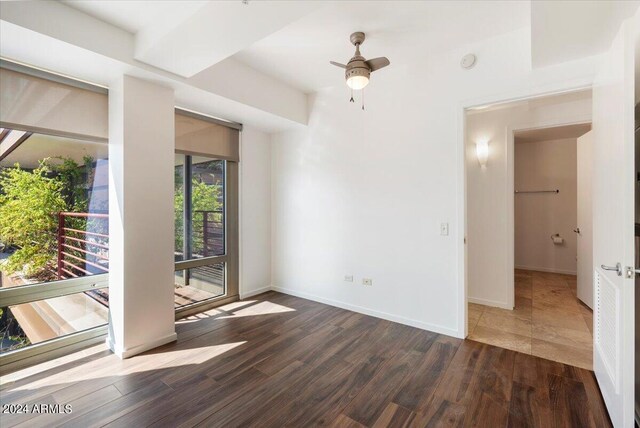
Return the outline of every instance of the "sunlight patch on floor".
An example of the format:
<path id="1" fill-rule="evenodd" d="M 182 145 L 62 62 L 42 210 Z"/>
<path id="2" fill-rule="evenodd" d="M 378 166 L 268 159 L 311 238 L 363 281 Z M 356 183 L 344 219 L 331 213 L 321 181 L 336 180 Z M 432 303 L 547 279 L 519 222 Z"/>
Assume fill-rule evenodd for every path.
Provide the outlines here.
<path id="1" fill-rule="evenodd" d="M 188 349 L 157 351 L 149 351 L 141 355 L 122 360 L 110 352 L 104 343 L 70 355 L 56 359 L 16 372 L 0 377 L 0 385 L 9 384 L 69 363 L 69 368 L 15 389 L 18 390 L 28 390 L 44 386 L 70 383 L 102 378 L 109 376 L 124 376 L 141 372 L 203 363 L 247 342 L 243 342 L 227 343 Z M 292 308 L 267 301 L 245 300 L 231 303 L 176 321 L 176 325 L 188 324 L 209 319 L 229 319 L 287 313 L 297 311 Z M 74 361 L 93 356 L 102 352 L 106 354 L 83 364 L 79 367 L 74 365 Z M 104 369 L 109 366 L 109 370 Z"/>
<path id="2" fill-rule="evenodd" d="M 263 302 L 240 309 L 236 311 L 229 311 L 227 312 L 233 312 L 229 315 L 219 317 L 221 318 L 235 318 L 251 316 L 264 315 L 275 314 L 289 312 L 294 312 L 294 309 L 267 301 L 263 301 Z"/>
<path id="3" fill-rule="evenodd" d="M 17 371 L 1 376 L 0 377 L 0 386 L 26 378 L 59 366 L 63 364 L 71 363 L 102 352 L 109 351 L 108 347 L 103 342 L 101 344 L 57 358 Z"/>
<path id="4" fill-rule="evenodd" d="M 14 388 L 13 391 L 30 390 L 48 386 L 90 381 L 108 377 L 121 377 L 134 374 L 185 366 L 202 364 L 248 342 L 246 341 L 237 342 L 179 350 L 158 352 L 151 352 L 139 355 L 123 360 L 112 354 L 108 356 L 83 365 L 74 367 L 70 369 L 31 383 Z"/>

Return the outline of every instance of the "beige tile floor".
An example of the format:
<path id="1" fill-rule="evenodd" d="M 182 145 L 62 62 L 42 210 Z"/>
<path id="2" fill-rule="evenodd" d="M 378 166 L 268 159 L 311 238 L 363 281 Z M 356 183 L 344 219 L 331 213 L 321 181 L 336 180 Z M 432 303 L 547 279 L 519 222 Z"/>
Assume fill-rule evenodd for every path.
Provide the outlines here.
<path id="1" fill-rule="evenodd" d="M 515 293 L 516 304 L 514 310 L 508 310 L 470 303 L 468 307 L 468 323 L 469 339 L 592 370 L 592 335 L 593 315 L 591 310 L 576 298 L 576 276 L 531 271 L 515 270 Z"/>

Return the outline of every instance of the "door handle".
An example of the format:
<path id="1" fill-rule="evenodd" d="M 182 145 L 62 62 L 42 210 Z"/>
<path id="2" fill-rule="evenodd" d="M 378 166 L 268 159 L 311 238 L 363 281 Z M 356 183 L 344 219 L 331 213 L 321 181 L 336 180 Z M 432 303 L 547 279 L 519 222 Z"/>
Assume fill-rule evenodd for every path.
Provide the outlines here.
<path id="1" fill-rule="evenodd" d="M 601 267 L 603 270 L 612 271 L 616 271 L 618 276 L 622 276 L 623 270 L 622 272 L 622 267 L 621 263 L 618 262 L 615 266 L 611 266 L 601 265 Z"/>
<path id="2" fill-rule="evenodd" d="M 578 228 L 577 228 L 572 231 L 578 234 L 580 234 L 580 229 Z"/>

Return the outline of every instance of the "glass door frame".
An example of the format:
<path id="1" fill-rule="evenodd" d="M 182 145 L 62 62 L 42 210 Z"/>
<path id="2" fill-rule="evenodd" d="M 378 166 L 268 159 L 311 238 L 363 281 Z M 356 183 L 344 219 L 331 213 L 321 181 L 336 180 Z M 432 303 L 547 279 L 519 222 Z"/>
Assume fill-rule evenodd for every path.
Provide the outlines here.
<path id="1" fill-rule="evenodd" d="M 191 181 L 192 177 L 191 165 L 193 156 L 203 157 L 213 160 L 225 160 L 223 189 L 224 201 L 223 207 L 224 231 L 224 243 L 225 253 L 221 255 L 189 259 L 175 262 L 175 271 L 185 270 L 185 278 L 188 278 L 188 269 L 221 263 L 225 264 L 224 287 L 224 294 L 198 302 L 176 308 L 176 319 L 182 318 L 239 299 L 239 217 L 239 174 L 238 162 L 226 159 L 209 154 L 199 154 L 177 150 L 176 154 L 184 155 L 185 159 L 184 164 L 183 184 L 184 190 L 183 223 L 183 253 L 185 258 L 191 253 L 190 240 L 192 233 Z"/>

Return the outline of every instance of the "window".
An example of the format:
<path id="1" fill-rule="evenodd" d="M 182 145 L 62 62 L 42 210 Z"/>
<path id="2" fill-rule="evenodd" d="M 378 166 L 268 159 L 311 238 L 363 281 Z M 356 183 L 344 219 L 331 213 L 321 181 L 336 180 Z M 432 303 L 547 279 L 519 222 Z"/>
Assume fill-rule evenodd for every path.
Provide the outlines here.
<path id="1" fill-rule="evenodd" d="M 9 290 L 1 295 L 0 332 L 0 354 L 107 324 L 109 295 L 107 277 L 109 271 L 108 186 L 108 147 L 106 143 L 4 129 L 1 135 L 12 144 L 10 153 L 5 150 L 0 167 L 0 290 Z M 227 207 L 228 201 L 237 201 L 237 186 L 227 187 L 227 180 L 237 183 L 237 163 L 208 157 L 176 154 L 175 173 L 175 261 L 184 263 L 176 267 L 174 296 L 176 308 L 183 308 L 218 298 L 237 296 L 237 220 L 228 222 L 228 214 L 237 219 L 237 210 Z"/>
<path id="2" fill-rule="evenodd" d="M 227 227 L 227 189 L 226 185 L 228 170 L 226 160 L 214 159 L 208 157 L 177 154 L 174 173 L 175 181 L 174 203 L 175 209 L 175 261 L 180 262 L 195 261 L 197 265 L 186 264 L 186 269 L 176 270 L 175 306 L 182 307 L 227 295 Z"/>
<path id="3" fill-rule="evenodd" d="M 105 89 L 2 60 L 0 66 L 0 178 L 0 374 L 7 372 L 102 341 L 107 329 L 109 302 L 108 274 L 109 270 L 108 97 Z M 176 165 L 175 305 L 178 313 L 198 312 L 212 303 L 238 299 L 238 195 L 239 125 L 176 109 L 175 129 Z"/>
<path id="4" fill-rule="evenodd" d="M 241 126 L 176 108 L 175 123 L 176 138 L 175 143 L 176 152 L 174 173 L 175 181 L 175 258 L 176 262 L 175 285 L 175 305 L 178 313 L 195 313 L 197 308 L 203 308 L 238 298 L 238 184 L 239 138 Z"/>
<path id="5" fill-rule="evenodd" d="M 108 291 L 106 275 L 109 269 L 108 238 L 108 148 L 106 143 L 3 128 L 0 132 L 0 289 L 2 293 L 0 313 L 0 354 L 107 324 L 108 317 Z"/>

